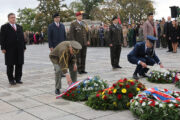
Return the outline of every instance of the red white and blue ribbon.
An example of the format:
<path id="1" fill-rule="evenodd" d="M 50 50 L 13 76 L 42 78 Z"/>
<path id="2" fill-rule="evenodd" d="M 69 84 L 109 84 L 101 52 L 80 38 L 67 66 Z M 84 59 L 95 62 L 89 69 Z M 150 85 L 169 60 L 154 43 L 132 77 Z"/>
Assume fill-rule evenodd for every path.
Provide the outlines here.
<path id="1" fill-rule="evenodd" d="M 173 93 L 171 91 L 167 91 L 163 92 L 160 91 L 156 88 L 151 88 L 146 90 L 143 92 L 149 95 L 152 95 L 155 99 L 165 102 L 173 101 L 176 100 L 180 101 L 178 98 L 174 98 L 173 96 L 169 95 L 169 94 Z"/>
<path id="2" fill-rule="evenodd" d="M 56 99 L 60 98 L 61 97 L 65 94 L 71 89 L 77 86 L 81 83 L 87 80 L 93 79 L 90 77 L 86 78 L 88 79 L 78 81 L 74 83 L 71 84 L 63 93 L 56 97 Z"/>

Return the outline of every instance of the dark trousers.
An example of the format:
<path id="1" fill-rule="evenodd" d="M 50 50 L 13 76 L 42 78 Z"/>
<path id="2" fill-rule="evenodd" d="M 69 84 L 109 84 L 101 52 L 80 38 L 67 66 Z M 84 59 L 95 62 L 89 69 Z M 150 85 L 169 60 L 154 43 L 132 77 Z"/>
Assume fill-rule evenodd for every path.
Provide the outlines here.
<path id="1" fill-rule="evenodd" d="M 172 45 L 172 41 L 170 39 L 169 41 L 169 36 L 166 37 L 166 38 L 168 45 L 168 49 L 169 51 L 173 51 Z"/>
<path id="2" fill-rule="evenodd" d="M 85 66 L 86 58 L 87 46 L 82 46 L 82 48 L 77 55 L 77 62 L 78 72 L 86 71 L 85 70 Z"/>
<path id="3" fill-rule="evenodd" d="M 119 66 L 119 62 L 121 51 L 121 45 L 115 45 L 111 47 L 110 48 L 110 49 L 111 63 L 112 67 L 116 67 Z"/>
<path id="4" fill-rule="evenodd" d="M 7 65 L 7 74 L 9 82 L 11 82 L 15 80 L 18 81 L 20 81 L 22 76 L 22 66 L 24 65 Z M 15 68 L 15 78 L 13 74 L 14 72 L 14 66 Z"/>
<path id="5" fill-rule="evenodd" d="M 148 72 L 149 69 L 147 68 L 143 68 L 140 64 L 138 65 L 137 66 L 135 70 L 134 74 L 137 74 L 142 75 Z M 139 60 L 147 64 L 148 65 L 153 66 L 155 64 L 155 60 L 154 59 L 149 57 L 144 57 L 146 58 L 139 58 Z"/>

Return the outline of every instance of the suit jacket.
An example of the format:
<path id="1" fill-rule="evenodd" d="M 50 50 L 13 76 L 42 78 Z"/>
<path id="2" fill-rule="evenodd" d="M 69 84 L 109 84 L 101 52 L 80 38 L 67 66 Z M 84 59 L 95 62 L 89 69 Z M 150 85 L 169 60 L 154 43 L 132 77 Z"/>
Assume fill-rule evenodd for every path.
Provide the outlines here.
<path id="1" fill-rule="evenodd" d="M 149 35 L 154 36 L 154 29 L 152 25 L 149 21 L 148 19 L 144 24 L 143 27 L 144 40 L 147 40 L 147 35 Z M 156 32 L 156 36 L 155 36 L 156 38 L 158 34 L 157 29 L 155 23 L 154 25 Z"/>
<path id="2" fill-rule="evenodd" d="M 65 26 L 61 23 L 59 23 L 59 27 L 58 28 L 54 22 L 48 26 L 48 38 L 49 48 L 55 48 L 60 42 L 61 44 L 61 42 L 66 40 L 66 35 Z"/>
<path id="3" fill-rule="evenodd" d="M 109 29 L 109 43 L 115 45 L 122 45 L 123 41 L 123 36 L 122 27 L 118 24 L 117 23 L 117 27 L 113 24 L 112 24 Z"/>
<path id="4" fill-rule="evenodd" d="M 78 42 L 83 46 L 87 46 L 87 42 L 90 41 L 90 31 L 88 29 L 88 25 L 83 21 L 82 20 L 82 25 L 81 25 L 76 21 L 75 21 L 71 23 L 70 28 L 70 40 L 74 40 Z"/>
<path id="5" fill-rule="evenodd" d="M 16 26 L 17 30 L 15 31 L 12 26 L 8 23 L 3 25 L 2 24 L 1 31 L 1 50 L 6 50 L 5 59 L 5 64 L 7 65 L 11 65 L 24 64 L 24 51 L 26 48 L 24 36 L 23 29 L 20 25 L 16 24 Z"/>
<path id="6" fill-rule="evenodd" d="M 146 51 L 145 42 L 140 42 L 136 44 L 134 48 L 128 55 L 128 61 L 133 64 L 138 64 L 138 62 L 140 59 L 141 58 L 150 57 L 155 60 L 156 63 L 159 63 L 160 61 L 158 57 L 155 52 L 154 52 L 152 56 L 147 56 Z"/>
<path id="7" fill-rule="evenodd" d="M 170 34 L 172 26 L 172 22 L 166 22 L 164 25 L 164 33 L 168 38 L 170 35 Z"/>

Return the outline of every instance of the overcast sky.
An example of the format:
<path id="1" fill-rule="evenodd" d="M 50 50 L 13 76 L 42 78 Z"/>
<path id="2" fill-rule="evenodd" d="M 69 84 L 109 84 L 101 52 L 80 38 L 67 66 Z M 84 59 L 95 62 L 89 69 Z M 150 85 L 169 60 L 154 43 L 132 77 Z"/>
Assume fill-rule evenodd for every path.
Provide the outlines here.
<path id="1" fill-rule="evenodd" d="M 29 8 L 33 8 L 37 7 L 38 3 L 37 0 L 0 0 L 0 25 L 5 24 L 3 23 L 7 22 L 7 14 L 11 12 L 17 13 L 17 11 L 20 7 L 21 9 L 26 7 Z M 168 18 L 166 17 L 170 15 L 170 8 L 168 7 L 172 6 L 177 5 L 175 6 L 180 6 L 180 0 L 152 0 L 154 1 L 154 5 L 156 9 L 156 12 L 155 19 L 161 19 L 163 17 Z M 67 3 L 68 4 L 72 1 L 76 1 L 74 0 L 65 0 Z"/>

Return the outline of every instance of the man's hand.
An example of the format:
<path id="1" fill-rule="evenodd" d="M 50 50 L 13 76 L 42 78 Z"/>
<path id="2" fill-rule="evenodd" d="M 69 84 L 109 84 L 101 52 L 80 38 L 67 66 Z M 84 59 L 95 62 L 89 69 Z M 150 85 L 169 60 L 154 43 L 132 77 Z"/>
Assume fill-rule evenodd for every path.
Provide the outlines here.
<path id="1" fill-rule="evenodd" d="M 67 73 L 66 76 L 67 81 L 68 85 L 71 85 L 72 84 L 72 80 L 71 79 L 70 74 Z"/>
<path id="2" fill-rule="evenodd" d="M 88 40 L 87 45 L 88 46 L 90 46 L 90 42 Z"/>
<path id="3" fill-rule="evenodd" d="M 50 51 L 53 51 L 53 48 L 50 48 Z"/>
<path id="4" fill-rule="evenodd" d="M 111 47 L 114 45 L 110 44 L 108 45 Z"/>
<path id="5" fill-rule="evenodd" d="M 140 63 L 143 68 L 147 68 L 147 67 L 146 63 L 145 63 L 141 61 Z"/>
<path id="6" fill-rule="evenodd" d="M 171 37 L 169 37 L 169 40 L 171 40 Z"/>
<path id="7" fill-rule="evenodd" d="M 160 67 L 160 68 L 164 68 L 163 64 L 161 62 Z"/>
<path id="8" fill-rule="evenodd" d="M 6 50 L 1 50 L 3 51 L 1 52 L 5 54 L 6 52 Z"/>
<path id="9" fill-rule="evenodd" d="M 163 33 L 163 37 L 166 37 L 165 33 L 164 35 Z"/>
<path id="10" fill-rule="evenodd" d="M 77 65 L 75 63 L 74 66 L 73 71 L 76 72 L 77 70 Z"/>

